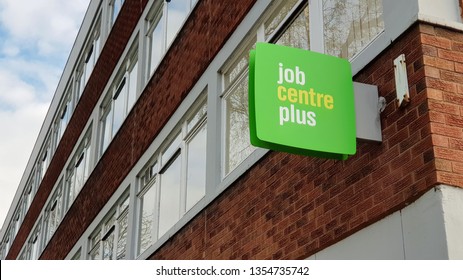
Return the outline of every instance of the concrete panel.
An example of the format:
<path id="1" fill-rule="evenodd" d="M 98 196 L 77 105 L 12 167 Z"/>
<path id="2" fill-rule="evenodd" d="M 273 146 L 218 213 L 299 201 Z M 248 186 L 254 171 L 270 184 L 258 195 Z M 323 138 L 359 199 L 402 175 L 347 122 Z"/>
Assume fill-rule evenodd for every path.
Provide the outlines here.
<path id="1" fill-rule="evenodd" d="M 402 210 L 402 220 L 404 237 L 405 259 L 448 259 L 446 236 L 445 234 L 441 194 L 439 187 L 429 191 L 418 200 Z"/>
<path id="2" fill-rule="evenodd" d="M 331 259 L 344 259 L 348 260 L 363 259 L 376 259 L 380 260 L 397 259 L 404 259 L 401 223 L 401 218 L 399 213 L 395 213 L 362 230 L 320 252 L 315 255 L 315 259 L 320 259 L 324 260 Z"/>
<path id="3" fill-rule="evenodd" d="M 447 186 L 441 186 L 443 206 L 445 228 L 447 240 L 448 250 L 448 255 L 449 259 L 456 259 L 463 260 L 463 193 L 463 189 L 455 187 Z"/>

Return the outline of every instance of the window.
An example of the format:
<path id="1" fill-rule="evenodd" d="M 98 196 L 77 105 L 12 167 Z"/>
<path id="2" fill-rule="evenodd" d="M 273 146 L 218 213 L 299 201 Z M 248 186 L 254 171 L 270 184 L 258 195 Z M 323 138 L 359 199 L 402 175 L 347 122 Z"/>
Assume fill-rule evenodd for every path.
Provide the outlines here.
<path id="1" fill-rule="evenodd" d="M 357 54 L 375 37 L 384 30 L 384 23 L 382 17 L 382 4 L 380 0 L 324 0 L 323 3 L 323 21 L 324 36 L 325 52 L 332 55 L 350 59 Z"/>
<path id="2" fill-rule="evenodd" d="M 72 260 L 80 260 L 81 258 L 81 251 L 82 251 L 80 247 L 76 253 L 75 253 L 71 259 Z"/>
<path id="3" fill-rule="evenodd" d="M 156 1 L 146 20 L 146 46 L 147 52 L 146 56 L 148 61 L 147 66 L 147 80 L 151 77 L 165 52 L 174 39 L 197 0 L 171 0 L 169 1 Z"/>
<path id="4" fill-rule="evenodd" d="M 160 61 L 163 53 L 164 53 L 164 43 L 163 39 L 164 25 L 164 16 L 163 5 L 154 9 L 155 11 L 147 21 L 147 31 L 146 35 L 147 39 L 147 63 L 148 67 L 147 72 L 148 74 L 147 79 L 149 79 Z"/>
<path id="5" fill-rule="evenodd" d="M 108 26 L 111 28 L 114 23 L 117 17 L 124 2 L 124 0 L 111 0 L 109 4 L 109 22 Z"/>
<path id="6" fill-rule="evenodd" d="M 45 211 L 44 222 L 43 232 L 44 240 L 44 244 L 47 244 L 51 238 L 58 227 L 61 220 L 62 210 L 62 180 L 58 186 L 53 195 Z"/>
<path id="7" fill-rule="evenodd" d="M 157 237 L 155 224 L 156 210 L 155 206 L 156 198 L 156 188 L 155 183 L 156 183 L 154 174 L 149 174 L 152 176 L 152 180 L 151 184 L 146 176 L 140 180 L 147 183 L 139 194 L 138 196 L 140 203 L 140 209 L 141 209 L 139 218 L 138 247 L 138 252 L 142 253 L 152 244 L 153 244 Z M 157 163 L 148 168 L 149 172 L 153 172 L 150 170 L 155 169 L 157 175 Z"/>
<path id="8" fill-rule="evenodd" d="M 110 211 L 110 213 L 90 238 L 90 245 L 89 258 L 93 260 L 98 259 L 108 260 L 121 259 L 125 259 L 126 255 L 128 224 L 128 210 L 129 206 L 128 197 L 126 196 L 122 201 L 118 203 L 116 207 Z"/>
<path id="9" fill-rule="evenodd" d="M 223 107 L 225 126 L 225 135 L 224 168 L 223 172 L 225 176 L 234 169 L 256 149 L 250 144 L 248 110 L 248 74 L 249 52 L 254 46 L 258 36 L 264 40 L 271 40 L 275 34 L 279 36 L 276 43 L 309 49 L 308 17 L 308 9 L 307 5 L 301 9 L 295 11 L 298 14 L 294 20 L 288 20 L 288 15 L 294 12 L 298 1 L 283 1 L 271 8 L 273 11 L 262 25 L 264 31 L 264 35 L 254 34 L 245 41 L 245 45 L 223 72 L 223 92 L 222 96 L 223 100 Z M 282 26 L 286 26 L 286 31 L 281 33 L 278 28 Z M 287 25 L 285 21 L 289 22 Z"/>
<path id="10" fill-rule="evenodd" d="M 25 191 L 24 195 L 25 199 L 26 209 L 28 209 L 31 204 L 33 197 L 32 188 L 33 190 L 33 182 L 29 182 L 29 183 Z M 27 213 L 27 210 L 26 211 Z"/>
<path id="11" fill-rule="evenodd" d="M 111 140 L 117 132 L 136 101 L 137 95 L 138 62 L 137 52 L 132 52 L 132 53 L 124 64 L 114 84 L 111 88 L 108 95 L 101 106 L 100 131 L 100 148 L 99 146 L 100 156 L 105 151 Z"/>
<path id="12" fill-rule="evenodd" d="M 98 20 L 93 30 L 90 34 L 87 45 L 83 52 L 83 57 L 78 71 L 77 71 L 76 94 L 76 101 L 80 98 L 82 94 L 86 84 L 90 76 L 97 61 L 99 55 L 100 49 L 100 24 Z"/>
<path id="13" fill-rule="evenodd" d="M 203 101 L 188 117 L 183 120 L 163 148 L 152 159 L 139 176 L 140 191 L 138 197 L 140 208 L 138 231 L 138 249 L 139 255 L 143 252 L 177 223 L 182 216 L 204 197 L 206 188 L 206 143 L 207 129 L 206 122 L 207 106 Z"/>
<path id="14" fill-rule="evenodd" d="M 67 192 L 67 209 L 68 209 L 80 191 L 87 179 L 90 174 L 90 161 L 91 155 L 90 134 L 84 138 L 83 142 L 77 151 L 72 160 L 70 165 L 67 170 L 67 178 L 66 182 Z"/>
<path id="15" fill-rule="evenodd" d="M 247 66 L 249 62 L 249 58 L 248 51 L 242 53 L 230 69 L 224 75 L 224 87 L 226 87 L 223 95 L 225 118 L 225 168 L 224 172 L 227 174 L 238 166 L 255 148 L 250 144 L 248 110 L 248 81 L 247 77 L 248 71 Z M 248 45 L 249 47 L 255 44 L 255 37 Z"/>
<path id="16" fill-rule="evenodd" d="M 34 230 L 28 241 L 25 243 L 23 249 L 21 253 L 18 257 L 18 259 L 23 260 L 36 260 L 39 258 L 40 252 L 40 220 L 38 224 L 38 225 Z"/>
<path id="17" fill-rule="evenodd" d="M 58 145 L 61 138 L 67 126 L 71 116 L 72 112 L 72 84 L 68 88 L 67 92 L 62 103 L 61 108 L 58 112 L 58 117 L 55 123 L 54 136 L 55 150 Z"/>
<path id="18" fill-rule="evenodd" d="M 183 23 L 188 15 L 190 8 L 190 1 L 186 0 L 173 0 L 167 3 L 167 41 L 166 45 L 168 46 L 172 42 Z"/>
<path id="19" fill-rule="evenodd" d="M 40 172 L 40 178 L 43 178 L 44 177 L 48 167 L 51 160 L 51 150 L 50 143 L 48 142 L 46 142 L 45 147 L 42 153 L 40 167 L 41 171 Z"/>

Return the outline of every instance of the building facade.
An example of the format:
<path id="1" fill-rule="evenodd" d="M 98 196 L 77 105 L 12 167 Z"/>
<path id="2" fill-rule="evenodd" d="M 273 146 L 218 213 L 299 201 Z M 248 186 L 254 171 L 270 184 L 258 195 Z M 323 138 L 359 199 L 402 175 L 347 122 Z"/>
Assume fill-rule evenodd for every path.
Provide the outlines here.
<path id="1" fill-rule="evenodd" d="M 0 235 L 1 259 L 379 259 L 463 259 L 463 253 L 463 169 L 463 26 L 460 0 L 406 0 L 310 0 L 273 1 L 249 0 L 230 1 L 192 0 L 92 0 L 85 17 Z M 382 141 L 374 142 L 357 139 L 357 154 L 344 161 L 307 157 L 255 148 L 249 144 L 247 89 L 249 52 L 256 42 L 268 42 L 321 52 L 351 60 L 354 81 L 375 86 L 386 102 L 380 113 Z M 407 102 L 398 105 L 394 61 L 403 54 L 405 58 Z"/>

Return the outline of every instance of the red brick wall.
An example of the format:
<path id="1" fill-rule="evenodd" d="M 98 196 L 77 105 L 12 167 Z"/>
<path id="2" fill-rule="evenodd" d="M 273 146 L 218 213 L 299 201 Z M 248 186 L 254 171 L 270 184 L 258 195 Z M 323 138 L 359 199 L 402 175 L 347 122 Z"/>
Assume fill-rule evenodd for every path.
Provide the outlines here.
<path id="1" fill-rule="evenodd" d="M 421 40 L 423 44 L 423 48 L 427 50 L 424 56 L 425 72 L 427 73 L 426 82 L 427 87 L 426 92 L 429 99 L 429 113 L 432 121 L 431 126 L 432 140 L 436 159 L 437 175 L 438 181 L 445 184 L 456 186 L 463 187 L 463 33 L 439 27 L 425 26 L 421 35 Z"/>
<path id="2" fill-rule="evenodd" d="M 383 144 L 359 143 L 357 154 L 345 162 L 317 159 L 274 152 L 270 153 L 158 250 L 151 258 L 156 259 L 303 259 L 400 209 L 415 200 L 438 183 L 445 183 L 463 187 L 460 175 L 463 170 L 462 132 L 463 92 L 462 64 L 455 61 L 463 61 L 462 37 L 461 33 L 421 24 L 415 24 L 355 77 L 356 81 L 378 85 L 380 95 L 386 98 L 387 106 L 381 117 L 383 132 Z M 406 57 L 411 103 L 405 108 L 397 108 L 394 75 L 393 60 L 403 52 Z"/>

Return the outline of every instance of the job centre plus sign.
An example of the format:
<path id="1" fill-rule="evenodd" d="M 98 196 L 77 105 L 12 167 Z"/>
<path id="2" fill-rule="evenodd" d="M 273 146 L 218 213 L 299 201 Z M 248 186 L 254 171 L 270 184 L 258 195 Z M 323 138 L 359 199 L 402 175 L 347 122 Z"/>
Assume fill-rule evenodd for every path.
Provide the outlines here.
<path id="1" fill-rule="evenodd" d="M 264 43 L 257 43 L 255 51 L 251 51 L 249 77 L 249 111 L 251 143 L 256 146 L 281 151 L 314 156 L 343 159 L 355 153 L 356 146 L 355 131 L 355 115 L 352 76 L 349 61 L 309 51 Z"/>

